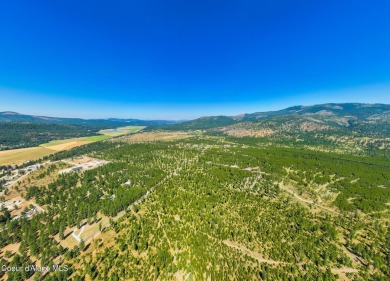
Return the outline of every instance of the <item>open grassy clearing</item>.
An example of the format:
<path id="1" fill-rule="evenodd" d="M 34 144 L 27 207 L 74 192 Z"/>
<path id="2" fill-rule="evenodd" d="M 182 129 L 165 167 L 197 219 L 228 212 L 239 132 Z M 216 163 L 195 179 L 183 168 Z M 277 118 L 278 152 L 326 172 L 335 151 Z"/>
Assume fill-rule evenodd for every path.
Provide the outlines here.
<path id="1" fill-rule="evenodd" d="M 60 151 L 70 149 L 74 147 L 75 147 L 86 144 L 91 143 L 87 141 L 79 140 L 81 141 L 72 141 L 61 144 L 60 144 L 49 146 L 46 148 L 56 151 Z"/>
<path id="2" fill-rule="evenodd" d="M 44 144 L 42 144 L 39 146 L 49 148 L 54 150 L 56 150 L 52 148 L 60 145 L 72 143 L 77 142 L 83 142 L 88 143 L 103 140 L 110 138 L 109 136 L 104 135 L 100 135 L 98 136 L 94 136 L 84 137 L 74 138 L 59 140 L 52 141 Z"/>
<path id="3" fill-rule="evenodd" d="M 41 147 L 30 147 L 32 148 L 28 148 L 16 149 L 12 150 L 0 151 L 0 165 L 2 165 L 20 164 L 20 163 L 32 160 L 36 160 L 45 156 L 55 153 L 55 151 L 47 148 Z"/>
<path id="4" fill-rule="evenodd" d="M 192 137 L 196 134 L 193 132 L 180 132 L 172 131 L 174 132 L 166 131 L 163 131 L 159 132 L 142 132 L 138 134 L 131 135 L 127 135 L 116 139 L 118 141 L 123 141 L 129 143 L 142 143 L 146 142 L 165 141 L 173 141 Z"/>

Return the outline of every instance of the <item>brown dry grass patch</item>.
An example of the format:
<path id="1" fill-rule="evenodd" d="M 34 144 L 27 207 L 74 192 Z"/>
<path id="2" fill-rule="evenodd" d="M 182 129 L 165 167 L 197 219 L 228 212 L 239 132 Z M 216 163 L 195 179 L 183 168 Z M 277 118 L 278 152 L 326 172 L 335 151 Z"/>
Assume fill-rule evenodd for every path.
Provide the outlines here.
<path id="1" fill-rule="evenodd" d="M 91 143 L 90 141 L 75 141 L 67 143 L 66 143 L 54 145 L 52 146 L 47 146 L 46 148 L 56 151 L 68 150 L 69 149 L 86 144 Z"/>
<path id="2" fill-rule="evenodd" d="M 173 141 L 188 138 L 193 136 L 192 134 L 185 132 L 142 132 L 144 133 L 140 133 L 132 135 L 125 136 L 111 140 L 114 141 L 122 141 L 130 143 L 140 143 L 144 142 L 163 141 Z"/>
<path id="3" fill-rule="evenodd" d="M 225 132 L 230 136 L 239 137 L 264 137 L 273 135 L 275 133 L 273 130 L 269 129 L 257 129 L 259 130 L 253 129 L 254 130 L 248 129 L 232 129 Z"/>
<path id="4" fill-rule="evenodd" d="M 8 260 L 12 260 L 12 258 L 8 259 L 4 257 L 4 253 L 7 251 L 11 252 L 11 254 L 19 252 L 18 251 L 21 243 L 12 243 L 14 244 L 9 244 L 1 249 L 3 253 L 2 254 L 1 256 L 6 259 Z"/>
<path id="5" fill-rule="evenodd" d="M 55 153 L 56 151 L 53 150 L 48 148 L 40 147 L 32 147 L 30 148 L 25 148 L 9 150 L 4 151 L 0 151 L 0 164 L 4 165 L 19 164 L 23 162 L 32 160 L 36 160 L 48 155 Z"/>

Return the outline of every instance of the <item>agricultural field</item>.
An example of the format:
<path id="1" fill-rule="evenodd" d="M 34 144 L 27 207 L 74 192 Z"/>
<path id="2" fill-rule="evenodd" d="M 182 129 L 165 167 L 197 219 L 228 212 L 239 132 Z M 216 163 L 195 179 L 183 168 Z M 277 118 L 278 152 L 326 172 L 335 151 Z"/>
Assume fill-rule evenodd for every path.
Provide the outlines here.
<path id="1" fill-rule="evenodd" d="M 0 151 L 0 165 L 9 165 L 22 163 L 31 160 L 36 160 L 49 155 L 53 153 L 55 153 L 55 151 L 48 148 L 42 147 L 30 147 L 28 148 L 14 149 L 10 150 Z"/>
<path id="2" fill-rule="evenodd" d="M 263 147 L 248 143 L 245 139 L 176 132 L 153 134 L 149 132 L 140 137 L 129 136 L 93 143 L 57 153 L 49 159 L 54 162 L 72 158 L 74 163 L 83 163 L 84 159 L 98 159 L 107 161 L 105 165 L 89 170 L 57 175 L 51 179 L 46 172 L 42 182 L 25 179 L 20 189 L 20 198 L 40 206 L 46 211 L 26 220 L 3 221 L 5 231 L 0 232 L 2 265 L 38 263 L 66 265 L 71 270 L 42 273 L 20 272 L 6 273 L 3 278 L 13 280 L 33 279 L 43 275 L 46 280 L 251 280 L 386 280 L 390 273 L 389 268 L 390 168 L 388 159 L 319 152 L 295 148 Z"/>

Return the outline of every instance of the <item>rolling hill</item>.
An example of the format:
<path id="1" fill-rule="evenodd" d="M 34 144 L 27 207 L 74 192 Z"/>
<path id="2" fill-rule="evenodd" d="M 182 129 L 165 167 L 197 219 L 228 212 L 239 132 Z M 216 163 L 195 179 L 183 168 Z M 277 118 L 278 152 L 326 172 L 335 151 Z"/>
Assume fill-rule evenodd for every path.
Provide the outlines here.
<path id="1" fill-rule="evenodd" d="M 371 124 L 386 124 L 390 122 L 390 105 L 384 104 L 371 104 L 349 103 L 338 104 L 334 103 L 308 106 L 294 106 L 279 111 L 259 112 L 248 114 L 243 114 L 235 116 L 215 116 L 203 117 L 167 127 L 167 128 L 187 130 L 188 129 L 200 129 L 202 130 L 221 127 L 246 122 L 257 122 L 269 120 L 283 120 L 283 118 L 293 118 L 297 119 L 317 121 L 332 126 L 350 127 L 360 123 Z"/>
<path id="2" fill-rule="evenodd" d="M 262 142 L 275 145 L 276 144 L 287 146 L 293 145 L 318 150 L 330 151 L 335 149 L 339 152 L 370 155 L 374 153 L 383 156 L 388 155 L 390 150 L 390 105 L 384 104 L 370 104 L 348 103 L 338 104 L 330 103 L 321 105 L 305 106 L 295 106 L 277 111 L 261 112 L 231 116 L 217 116 L 203 117 L 191 121 L 160 127 L 169 130 L 201 130 L 206 133 L 213 134 L 220 134 L 232 137 L 246 138 L 254 142 Z"/>

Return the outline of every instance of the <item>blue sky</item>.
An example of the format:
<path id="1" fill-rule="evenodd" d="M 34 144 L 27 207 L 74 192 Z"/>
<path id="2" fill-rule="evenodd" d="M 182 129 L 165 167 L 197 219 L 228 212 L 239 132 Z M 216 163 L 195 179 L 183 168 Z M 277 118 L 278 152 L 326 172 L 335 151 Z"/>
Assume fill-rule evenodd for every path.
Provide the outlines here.
<path id="1" fill-rule="evenodd" d="M 390 103 L 390 2 L 386 1 L 332 1 L 270 1 L 201 1 L 139 1 L 17 1 L 8 0 L 0 2 L 0 111 L 10 110 L 28 114 L 92 118 L 118 117 L 152 119 L 189 119 L 205 115 L 236 114 L 279 109 L 293 105 L 332 102 L 365 102 Z"/>

